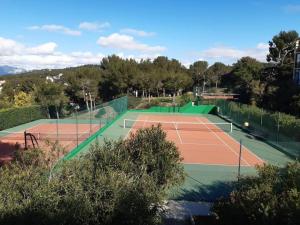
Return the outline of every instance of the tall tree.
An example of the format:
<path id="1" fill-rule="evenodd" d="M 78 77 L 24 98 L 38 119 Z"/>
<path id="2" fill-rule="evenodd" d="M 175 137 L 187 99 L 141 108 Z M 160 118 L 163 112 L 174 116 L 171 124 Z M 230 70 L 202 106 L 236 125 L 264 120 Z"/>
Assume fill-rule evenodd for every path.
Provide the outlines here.
<path id="1" fill-rule="evenodd" d="M 193 82 L 194 80 L 194 85 L 200 86 L 204 81 L 205 83 L 205 73 L 208 67 L 208 62 L 206 61 L 195 61 L 189 68 L 189 72 L 192 76 Z"/>
<path id="2" fill-rule="evenodd" d="M 279 34 L 275 35 L 269 43 L 269 53 L 267 56 L 267 61 L 270 62 L 269 66 L 265 69 L 264 74 L 264 78 L 266 85 L 264 97 L 264 105 L 273 110 L 278 110 L 282 111 L 296 114 L 296 112 L 300 110 L 297 103 L 297 100 L 300 95 L 300 88 L 292 81 L 293 75 L 294 57 L 295 43 L 298 38 L 299 40 L 299 34 L 295 31 L 281 31 Z"/>
<path id="3" fill-rule="evenodd" d="M 234 88 L 237 93 L 240 94 L 240 100 L 245 103 L 249 103 L 254 104 L 260 99 L 260 95 L 262 94 L 264 89 L 262 85 L 263 85 L 260 81 L 261 71 L 264 67 L 262 63 L 253 58 L 249 57 L 243 57 L 234 64 L 232 72 L 235 78 L 235 88 Z"/>
<path id="4" fill-rule="evenodd" d="M 59 113 L 68 101 L 68 97 L 66 96 L 65 95 L 64 91 L 64 87 L 63 85 L 52 82 L 44 82 L 37 86 L 34 92 L 35 98 L 38 103 L 46 108 L 48 113 L 48 117 L 50 118 L 50 108 L 54 106 L 56 113 Z"/>
<path id="5" fill-rule="evenodd" d="M 231 67 L 224 64 L 220 62 L 216 62 L 208 68 L 206 72 L 208 79 L 211 82 L 209 83 L 214 83 L 216 88 L 218 88 L 218 84 L 220 83 L 221 79 L 222 76 L 229 73 L 231 71 Z"/>

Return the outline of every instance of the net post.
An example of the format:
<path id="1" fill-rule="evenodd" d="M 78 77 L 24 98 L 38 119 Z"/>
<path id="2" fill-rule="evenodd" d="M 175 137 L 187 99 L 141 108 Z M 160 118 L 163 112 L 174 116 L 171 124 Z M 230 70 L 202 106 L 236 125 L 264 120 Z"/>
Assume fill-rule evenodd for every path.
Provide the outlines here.
<path id="1" fill-rule="evenodd" d="M 232 133 L 233 129 L 233 125 L 234 124 L 230 123 L 230 133 Z"/>
<path id="2" fill-rule="evenodd" d="M 126 119 L 124 119 L 123 124 L 123 128 L 126 128 Z"/>

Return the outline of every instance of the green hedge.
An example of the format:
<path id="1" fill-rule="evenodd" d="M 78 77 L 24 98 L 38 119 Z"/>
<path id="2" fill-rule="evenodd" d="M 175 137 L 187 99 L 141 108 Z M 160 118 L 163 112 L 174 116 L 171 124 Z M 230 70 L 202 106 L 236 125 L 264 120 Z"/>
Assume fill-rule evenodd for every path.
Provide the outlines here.
<path id="1" fill-rule="evenodd" d="M 46 114 L 42 107 L 40 106 L 35 105 L 35 106 L 12 108 L 0 110 L 0 130 L 8 129 L 9 128 L 26 123 L 39 119 L 46 118 Z"/>

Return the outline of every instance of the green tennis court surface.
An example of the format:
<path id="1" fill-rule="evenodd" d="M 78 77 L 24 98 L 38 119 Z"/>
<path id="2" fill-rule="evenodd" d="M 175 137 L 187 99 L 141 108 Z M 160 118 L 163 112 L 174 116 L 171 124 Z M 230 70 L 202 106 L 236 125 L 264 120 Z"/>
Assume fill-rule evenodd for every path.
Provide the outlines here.
<path id="1" fill-rule="evenodd" d="M 186 178 L 185 182 L 182 186 L 175 189 L 170 193 L 170 198 L 177 199 L 195 201 L 203 200 L 206 201 L 210 201 L 228 193 L 232 188 L 229 182 L 237 179 L 238 161 L 236 166 L 225 166 L 190 164 L 192 165 L 185 164 L 184 166 L 186 174 Z M 105 138 L 115 140 L 126 137 L 130 131 L 130 128 L 124 128 L 124 119 L 136 119 L 141 115 L 166 115 L 166 112 L 149 112 L 138 111 L 128 111 L 120 115 L 109 124 L 98 132 L 81 146 L 73 151 L 64 158 L 69 160 L 79 154 L 83 154 L 87 151 L 91 145 L 97 141 L 101 144 Z M 237 127 L 233 126 L 233 132 L 228 134 L 238 141 L 242 138 L 243 145 L 266 162 L 271 164 L 280 166 L 292 160 L 288 156 L 262 141 L 257 139 L 246 133 Z M 215 115 L 210 114 L 188 113 L 172 113 L 172 115 L 191 116 L 205 117 L 212 122 L 219 123 L 226 122 L 226 121 Z M 242 167 L 241 172 L 242 175 L 251 175 L 255 174 L 255 168 L 251 167 Z"/>

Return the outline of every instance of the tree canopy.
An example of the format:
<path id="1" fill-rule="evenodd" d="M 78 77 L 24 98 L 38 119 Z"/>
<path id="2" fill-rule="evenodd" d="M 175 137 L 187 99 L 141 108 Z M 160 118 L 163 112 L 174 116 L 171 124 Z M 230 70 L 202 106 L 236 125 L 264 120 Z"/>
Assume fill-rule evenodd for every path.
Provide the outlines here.
<path id="1" fill-rule="evenodd" d="M 266 109 L 299 115 L 300 111 L 300 88 L 293 81 L 293 66 L 295 43 L 299 36 L 296 31 L 281 31 L 273 37 L 269 43 L 269 52 L 266 56 L 267 62 L 263 63 L 253 58 L 246 56 L 238 59 L 231 67 L 220 62 L 216 62 L 210 65 L 207 61 L 196 61 L 187 68 L 177 60 L 162 56 L 152 59 L 142 60 L 126 59 L 113 55 L 102 58 L 99 65 L 87 65 L 78 67 L 52 70 L 38 70 L 16 75 L 2 76 L 7 81 L 3 86 L 0 96 L 0 106 L 7 107 L 14 106 L 14 96 L 21 91 L 32 96 L 39 90 L 41 95 L 35 98 L 32 104 L 48 103 L 53 100 L 52 105 L 57 105 L 58 98 L 65 103 L 76 103 L 82 108 L 88 108 L 100 102 L 110 100 L 124 94 L 130 94 L 140 97 L 179 95 L 188 91 L 192 91 L 194 86 L 203 87 L 201 91 L 214 91 L 213 89 L 239 94 L 239 101 L 248 104 L 256 105 Z M 65 99 L 61 97 L 41 100 L 43 87 L 47 78 L 48 85 L 51 81 L 55 86 L 60 86 Z"/>
<path id="2" fill-rule="evenodd" d="M 220 200 L 214 204 L 213 210 L 218 218 L 219 224 L 224 224 L 238 225 L 242 224 L 247 225 L 279 225 L 283 224 L 292 225 L 297 224 L 300 220 L 300 163 L 298 162 L 287 164 L 284 168 L 268 165 L 258 168 L 258 176 L 242 178 L 235 191 L 232 192 L 229 198 Z"/>

